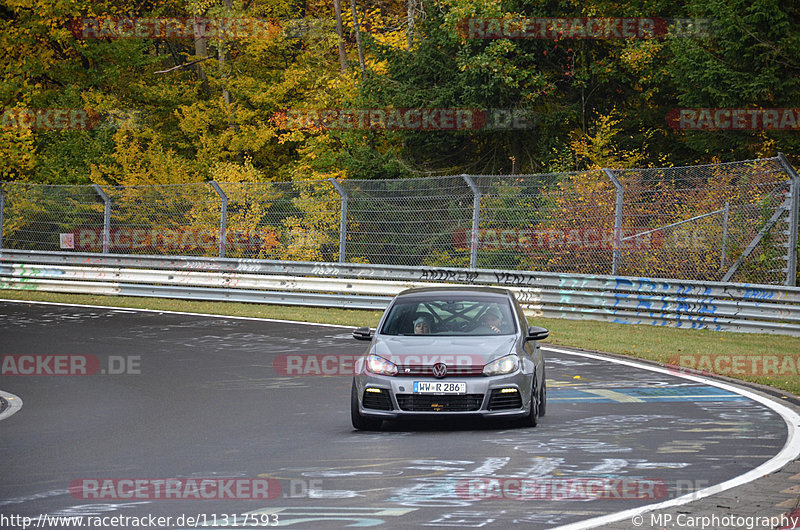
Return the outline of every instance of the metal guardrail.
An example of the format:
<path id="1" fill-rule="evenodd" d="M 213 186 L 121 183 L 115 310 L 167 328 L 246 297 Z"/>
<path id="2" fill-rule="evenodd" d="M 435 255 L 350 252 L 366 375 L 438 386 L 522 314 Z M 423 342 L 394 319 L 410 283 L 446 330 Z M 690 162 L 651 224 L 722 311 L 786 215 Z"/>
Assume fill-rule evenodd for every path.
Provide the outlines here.
<path id="1" fill-rule="evenodd" d="M 783 334 L 800 336 L 800 288 L 779 286 L 552 273 L 314 262 L 297 262 L 239 259 L 98 254 L 1 250 L 0 255 L 0 289 L 27 290 L 226 301 L 372 309 L 384 309 L 393 295 L 406 288 L 447 284 L 491 285 L 510 288 L 532 316 L 645 324 L 725 331 Z"/>

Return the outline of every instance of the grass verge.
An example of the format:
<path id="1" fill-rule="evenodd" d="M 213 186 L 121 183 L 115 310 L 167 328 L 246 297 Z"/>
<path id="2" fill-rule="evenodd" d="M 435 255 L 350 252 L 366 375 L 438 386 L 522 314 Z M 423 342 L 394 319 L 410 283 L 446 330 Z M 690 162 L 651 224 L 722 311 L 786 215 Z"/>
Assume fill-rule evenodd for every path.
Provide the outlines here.
<path id="1" fill-rule="evenodd" d="M 628 325 L 599 322 L 536 318 L 535 324 L 547 327 L 552 332 L 546 343 L 626 355 L 664 363 L 672 362 L 679 356 L 691 356 L 707 360 L 717 355 L 750 357 L 743 365 L 746 372 L 750 369 L 752 359 L 760 360 L 767 356 L 781 356 L 786 362 L 778 365 L 778 372 L 785 375 L 740 375 L 724 372 L 732 366 L 726 362 L 722 363 L 720 372 L 724 375 L 769 386 L 798 395 L 800 391 L 800 365 L 787 363 L 800 361 L 800 338 L 779 335 L 731 333 L 639 325 Z M 375 326 L 382 312 L 376 311 L 235 303 L 190 301 L 169 299 L 99 296 L 8 290 L 0 290 L 0 298 L 163 310 L 277 319 L 354 326 Z M 714 366 L 701 366 L 703 370 L 711 372 Z"/>

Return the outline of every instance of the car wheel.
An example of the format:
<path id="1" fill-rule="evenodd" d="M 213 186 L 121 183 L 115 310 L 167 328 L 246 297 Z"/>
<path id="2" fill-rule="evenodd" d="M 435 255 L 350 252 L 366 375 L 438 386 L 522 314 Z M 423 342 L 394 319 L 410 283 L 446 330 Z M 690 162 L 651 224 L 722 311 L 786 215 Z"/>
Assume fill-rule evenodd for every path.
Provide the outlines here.
<path id="1" fill-rule="evenodd" d="M 534 373 L 532 387 L 530 409 L 528 414 L 523 418 L 521 423 L 525 427 L 535 427 L 538 425 L 539 409 L 539 393 L 537 390 L 536 377 Z"/>
<path id="2" fill-rule="evenodd" d="M 546 375 L 543 367 L 543 381 L 540 389 L 539 398 L 539 417 L 544 417 L 546 412 L 547 389 L 546 386 Z"/>
<path id="3" fill-rule="evenodd" d="M 351 391 L 351 421 L 354 428 L 358 430 L 378 430 L 381 426 L 383 420 L 366 417 L 359 412 L 359 404 L 356 384 L 354 380 Z"/>

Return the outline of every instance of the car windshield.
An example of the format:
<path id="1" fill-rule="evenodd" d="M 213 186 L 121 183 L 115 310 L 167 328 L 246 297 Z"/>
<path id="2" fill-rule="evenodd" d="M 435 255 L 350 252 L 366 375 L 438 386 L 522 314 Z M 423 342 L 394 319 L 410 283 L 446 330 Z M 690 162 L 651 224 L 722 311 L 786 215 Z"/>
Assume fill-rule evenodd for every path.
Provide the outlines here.
<path id="1" fill-rule="evenodd" d="M 444 296 L 440 298 L 411 298 L 398 300 L 392 307 L 384 322 L 380 333 L 390 335 L 436 335 L 459 336 L 503 335 L 516 333 L 516 326 L 513 319 L 511 307 L 507 299 L 496 297 L 485 297 L 477 296 L 453 298 Z"/>

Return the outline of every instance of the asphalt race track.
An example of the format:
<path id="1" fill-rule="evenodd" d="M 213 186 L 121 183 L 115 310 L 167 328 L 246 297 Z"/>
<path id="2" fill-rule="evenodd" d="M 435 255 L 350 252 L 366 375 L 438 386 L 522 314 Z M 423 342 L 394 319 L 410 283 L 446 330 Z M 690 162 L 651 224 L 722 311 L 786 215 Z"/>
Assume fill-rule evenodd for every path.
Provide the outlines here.
<path id="1" fill-rule="evenodd" d="M 127 310 L 0 302 L 0 350 L 4 365 L 0 391 L 22 398 L 23 407 L 0 421 L 0 517 L 67 516 L 172 516 L 168 529 L 198 526 L 176 518 L 190 516 L 220 528 L 259 522 L 303 528 L 339 528 L 351 526 L 422 527 L 551 528 L 677 497 L 740 476 L 776 455 L 787 440 L 785 421 L 766 406 L 726 390 L 675 376 L 577 355 L 547 351 L 548 411 L 535 430 L 487 421 L 385 422 L 382 432 L 356 432 L 349 423 L 350 375 L 320 375 L 337 368 L 323 356 L 346 359 L 362 351 L 366 343 L 353 341 L 347 328 Z M 65 365 L 42 364 L 39 372 L 87 363 L 94 375 L 12 375 L 9 370 L 25 371 L 20 361 L 30 355 L 47 356 L 71 355 Z M 268 484 L 268 490 L 222 492 L 222 498 L 203 498 L 184 486 L 203 480 L 217 485 L 228 478 L 245 485 Z M 121 487 L 125 478 L 152 485 L 163 479 L 180 479 L 181 489 L 141 496 Z M 288 366 L 300 366 L 305 375 L 287 374 Z M 600 480 L 604 495 L 588 494 Z"/>

